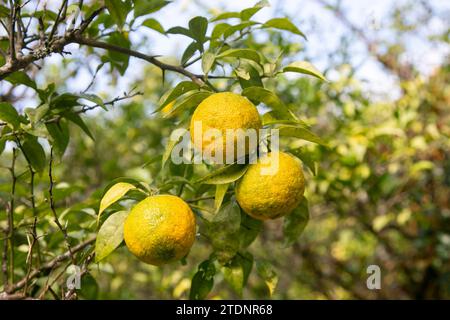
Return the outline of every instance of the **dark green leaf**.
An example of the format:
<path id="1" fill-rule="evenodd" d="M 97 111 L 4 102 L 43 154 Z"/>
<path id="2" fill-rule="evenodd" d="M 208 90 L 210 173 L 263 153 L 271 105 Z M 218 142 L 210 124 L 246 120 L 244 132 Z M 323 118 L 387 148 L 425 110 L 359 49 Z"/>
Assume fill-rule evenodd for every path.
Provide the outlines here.
<path id="1" fill-rule="evenodd" d="M 28 160 L 31 164 L 32 168 L 37 172 L 41 172 L 45 168 L 46 164 L 46 158 L 44 150 L 40 143 L 38 141 L 36 137 L 30 135 L 26 135 L 23 143 L 22 144 L 23 150 Z"/>
<path id="2" fill-rule="evenodd" d="M 206 40 L 206 34 L 208 25 L 208 21 L 205 17 L 198 16 L 193 18 L 189 21 L 189 28 L 191 36 L 191 37 L 197 41 L 200 50 L 203 51 L 203 44 Z"/>
<path id="3" fill-rule="evenodd" d="M 306 37 L 291 21 L 287 18 L 274 18 L 264 23 L 262 27 L 265 28 L 275 28 L 277 29 L 289 31 L 293 33 L 301 36 L 306 39 Z"/>
<path id="4" fill-rule="evenodd" d="M 214 284 L 214 276 L 216 272 L 215 267 L 213 261 L 207 260 L 199 265 L 197 273 L 193 277 L 190 290 L 189 299 L 194 300 L 200 300 L 205 299 L 211 290 Z"/>
<path id="5" fill-rule="evenodd" d="M 21 120 L 20 122 L 20 117 L 17 111 L 10 103 L 4 102 L 0 102 L 0 120 L 5 122 L 9 124 L 15 129 L 19 127 Z"/>
<path id="6" fill-rule="evenodd" d="M 93 140 L 95 140 L 92 134 L 87 126 L 84 122 L 80 115 L 75 113 L 69 112 L 65 113 L 64 112 L 63 116 L 77 125 Z"/>
<path id="7" fill-rule="evenodd" d="M 193 38 L 193 37 L 190 30 L 180 26 L 176 26 L 171 28 L 166 31 L 167 34 L 179 34 L 184 35 L 188 37 Z"/>
<path id="8" fill-rule="evenodd" d="M 163 7 L 170 3 L 170 1 L 158 0 L 134 0 L 134 16 L 137 17 L 144 15 L 150 14 L 159 10 Z"/>
<path id="9" fill-rule="evenodd" d="M 284 218 L 283 230 L 284 238 L 284 246 L 289 246 L 295 243 L 298 239 L 304 230 L 309 220 L 309 214 L 308 201 L 304 196 L 298 207 L 291 213 Z"/>
<path id="10" fill-rule="evenodd" d="M 262 221 L 253 218 L 241 211 L 241 222 L 239 234 L 240 242 L 240 248 L 247 248 L 257 237 L 261 230 L 263 225 Z"/>
<path id="11" fill-rule="evenodd" d="M 142 23 L 142 25 L 154 30 L 162 34 L 165 34 L 165 31 L 163 27 L 157 20 L 153 18 L 150 18 L 146 20 Z"/>
<path id="12" fill-rule="evenodd" d="M 117 69 L 122 76 L 128 68 L 129 60 L 129 55 L 110 50 L 108 52 L 108 56 L 110 60 L 111 66 Z M 111 44 L 119 46 L 125 48 L 130 49 L 131 44 L 127 37 L 122 33 L 118 32 L 114 32 L 108 37 L 107 42 Z"/>
<path id="13" fill-rule="evenodd" d="M 103 100 L 98 96 L 94 94 L 81 93 L 79 96 L 79 97 L 89 101 L 93 102 L 101 107 L 105 110 L 107 110 L 106 106 L 104 104 Z"/>
<path id="14" fill-rule="evenodd" d="M 196 42 L 192 42 L 185 50 L 182 56 L 181 60 L 181 64 L 184 65 L 194 54 L 198 49 L 197 43 Z"/>
<path id="15" fill-rule="evenodd" d="M 59 157 L 62 157 L 68 145 L 70 136 L 68 127 L 66 121 L 62 120 L 56 123 L 46 123 L 46 127 L 51 137 L 50 142 Z"/>
<path id="16" fill-rule="evenodd" d="M 131 3 L 127 0 L 128 1 L 116 0 L 105 0 L 105 5 L 112 18 L 119 27 L 120 28 L 122 28 L 126 20 L 126 18 L 128 14 L 131 9 Z"/>
<path id="17" fill-rule="evenodd" d="M 86 273 L 81 279 L 79 294 L 82 298 L 89 300 L 93 300 L 97 299 L 98 295 L 99 289 L 98 285 L 94 277 L 89 273 Z"/>
<path id="18" fill-rule="evenodd" d="M 36 83 L 24 72 L 22 71 L 17 71 L 13 73 L 8 76 L 4 79 L 14 85 L 24 85 L 30 87 L 34 89 L 37 89 Z"/>

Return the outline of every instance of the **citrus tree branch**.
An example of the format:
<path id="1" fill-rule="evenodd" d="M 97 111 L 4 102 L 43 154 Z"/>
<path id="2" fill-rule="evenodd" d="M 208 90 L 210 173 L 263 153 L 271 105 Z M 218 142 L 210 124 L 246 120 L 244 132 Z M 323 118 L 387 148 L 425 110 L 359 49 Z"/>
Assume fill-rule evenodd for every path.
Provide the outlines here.
<path id="1" fill-rule="evenodd" d="M 204 85 L 203 81 L 201 80 L 201 76 L 195 74 L 187 70 L 181 66 L 177 66 L 169 64 L 164 63 L 159 60 L 154 56 L 147 55 L 137 51 L 119 46 L 108 43 L 94 39 L 84 37 L 80 35 L 76 35 L 73 42 L 84 45 L 96 48 L 100 48 L 121 53 L 141 59 L 146 61 L 158 67 L 162 70 L 167 71 L 173 71 L 183 75 L 189 78 L 194 82 L 200 85 Z"/>
<path id="2" fill-rule="evenodd" d="M 45 272 L 53 269 L 58 266 L 64 261 L 71 258 L 71 253 L 68 251 L 56 257 L 47 263 L 42 265 L 39 269 L 33 270 L 30 274 L 11 286 L 10 288 L 10 292 L 13 292 L 23 288 L 27 282 L 37 277 L 41 274 Z M 95 242 L 95 236 L 77 245 L 72 247 L 72 254 L 76 253 L 82 250 L 91 244 Z"/>

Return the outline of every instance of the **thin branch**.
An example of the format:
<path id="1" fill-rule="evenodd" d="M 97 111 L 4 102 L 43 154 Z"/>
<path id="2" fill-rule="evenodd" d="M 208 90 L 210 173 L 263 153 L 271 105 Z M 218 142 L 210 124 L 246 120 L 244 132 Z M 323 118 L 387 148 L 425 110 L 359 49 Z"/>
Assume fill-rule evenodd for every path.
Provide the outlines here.
<path id="1" fill-rule="evenodd" d="M 120 97 L 117 97 L 109 101 L 103 103 L 104 106 L 109 105 L 113 106 L 116 103 L 120 101 L 144 94 L 141 92 L 137 92 L 132 94 L 130 93 Z M 99 104 L 94 104 L 96 105 L 89 106 L 85 105 L 79 110 L 73 113 L 80 114 L 85 113 L 92 110 L 103 106 Z M 45 121 L 46 124 L 59 122 L 62 119 L 63 115 L 59 115 Z"/>
<path id="2" fill-rule="evenodd" d="M 15 196 L 16 184 L 17 178 L 15 174 L 16 152 L 16 148 L 13 148 L 12 159 L 12 164 L 10 170 L 12 180 L 11 189 L 11 197 L 9 206 L 8 217 L 8 235 L 9 257 L 9 277 L 10 283 L 14 283 L 14 218 L 15 200 Z"/>
<path id="3" fill-rule="evenodd" d="M 71 253 L 68 251 L 56 257 L 47 263 L 41 266 L 41 268 L 32 271 L 28 278 L 29 281 L 37 277 L 41 274 L 45 272 L 53 269 L 58 266 L 62 262 L 66 260 L 71 258 Z M 77 245 L 72 248 L 72 253 L 76 253 L 82 250 L 89 245 L 95 242 L 95 237 L 87 240 Z M 23 288 L 27 280 L 26 278 L 24 278 L 12 285 L 10 291 L 13 292 Z"/>
<path id="4" fill-rule="evenodd" d="M 50 158 L 48 170 L 49 182 L 49 193 L 50 207 L 54 217 L 54 221 L 60 230 L 63 234 L 69 254 L 73 264 L 75 265 L 76 263 L 72 250 L 68 237 L 68 236 L 66 228 L 62 226 L 60 222 L 56 211 L 54 199 L 53 194 L 53 190 L 54 182 L 52 174 L 53 160 L 53 147 L 51 147 L 50 150 Z"/>
<path id="5" fill-rule="evenodd" d="M 154 56 L 147 55 L 137 51 L 119 46 L 104 42 L 93 39 L 83 37 L 76 35 L 74 41 L 74 42 L 82 45 L 86 45 L 91 47 L 100 48 L 121 53 L 141 59 L 146 61 L 158 67 L 162 70 L 167 71 L 173 71 L 184 75 L 189 78 L 194 82 L 202 86 L 205 84 L 197 74 L 192 73 L 181 66 L 177 66 L 164 63 L 160 61 Z"/>
<path id="6" fill-rule="evenodd" d="M 67 5 L 68 0 L 64 0 L 61 5 L 60 9 L 58 11 L 56 19 L 50 33 L 48 37 L 48 42 L 51 42 L 56 31 L 59 25 L 62 13 L 63 13 L 64 9 Z"/>

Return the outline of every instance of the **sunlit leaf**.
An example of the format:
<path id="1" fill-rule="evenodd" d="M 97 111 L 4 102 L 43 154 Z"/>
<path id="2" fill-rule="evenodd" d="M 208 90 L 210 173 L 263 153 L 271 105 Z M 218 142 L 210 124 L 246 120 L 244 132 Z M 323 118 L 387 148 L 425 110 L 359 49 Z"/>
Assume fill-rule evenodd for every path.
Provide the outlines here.
<path id="1" fill-rule="evenodd" d="M 109 216 L 101 226 L 99 230 L 96 238 L 95 253 L 95 261 L 98 262 L 102 260 L 112 253 L 121 243 L 123 240 L 123 227 L 125 220 L 128 215 L 128 211 L 119 211 Z"/>
<path id="2" fill-rule="evenodd" d="M 275 290 L 278 283 L 278 277 L 274 269 L 271 264 L 267 261 L 263 261 L 259 260 L 257 261 L 256 262 L 256 266 L 257 272 L 259 275 L 265 282 L 269 290 L 270 297 L 271 296 L 272 296 Z"/>
<path id="3" fill-rule="evenodd" d="M 283 72 L 294 72 L 306 74 L 311 75 L 320 79 L 324 81 L 328 81 L 326 79 L 321 72 L 316 69 L 311 63 L 304 61 L 300 61 L 290 64 L 283 68 Z"/>
<path id="4" fill-rule="evenodd" d="M 247 165 L 236 164 L 232 164 L 221 168 L 196 181 L 196 183 L 211 184 L 222 184 L 234 182 L 243 176 L 248 168 Z"/>
<path id="5" fill-rule="evenodd" d="M 287 18 L 273 18 L 263 24 L 262 28 L 275 28 L 277 29 L 289 31 L 293 33 L 301 36 L 306 39 L 306 37 L 291 21 Z"/>
<path id="6" fill-rule="evenodd" d="M 111 205 L 122 198 L 127 192 L 136 188 L 133 184 L 125 182 L 120 182 L 113 185 L 113 186 L 109 188 L 102 198 L 100 204 L 98 216 L 98 220 L 99 220 L 102 213 L 105 209 L 106 209 Z"/>

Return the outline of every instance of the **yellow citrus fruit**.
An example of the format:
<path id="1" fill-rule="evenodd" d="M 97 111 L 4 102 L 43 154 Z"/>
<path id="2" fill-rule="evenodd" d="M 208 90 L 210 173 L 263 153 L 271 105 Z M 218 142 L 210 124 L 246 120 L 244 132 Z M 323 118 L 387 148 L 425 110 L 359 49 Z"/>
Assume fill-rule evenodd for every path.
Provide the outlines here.
<path id="1" fill-rule="evenodd" d="M 225 160 L 226 154 L 227 138 L 227 128 L 232 130 L 241 129 L 245 130 L 250 129 L 255 129 L 255 133 L 257 138 L 258 131 L 262 126 L 259 114 L 255 105 L 246 98 L 240 95 L 229 92 L 222 92 L 213 94 L 201 102 L 193 114 L 190 125 L 191 138 L 195 147 L 203 152 L 208 151 L 213 157 L 217 146 L 223 148 L 223 155 Z M 235 136 L 228 136 L 234 138 L 229 144 L 234 147 L 233 151 L 235 159 L 237 154 L 237 142 L 241 133 L 235 131 Z M 212 132 L 211 129 L 221 133 L 222 138 L 218 139 L 207 134 Z M 249 146 L 247 138 L 245 141 L 245 154 L 249 153 Z M 195 124 L 201 123 L 201 130 L 195 130 Z M 257 145 L 253 146 L 256 150 Z"/>
<path id="2" fill-rule="evenodd" d="M 245 174 L 238 182 L 236 188 L 236 199 L 243 210 L 253 218 L 261 220 L 274 219 L 291 213 L 298 205 L 302 198 L 305 188 L 305 180 L 300 160 L 284 152 L 272 152 L 260 158 L 257 163 L 251 164 Z"/>
<path id="3" fill-rule="evenodd" d="M 156 195 L 145 199 L 132 208 L 124 224 L 124 240 L 129 250 L 137 257 L 146 263 L 158 266 L 183 258 L 189 251 L 195 239 L 196 229 L 195 217 L 188 204 L 178 197 L 170 195 Z"/>

